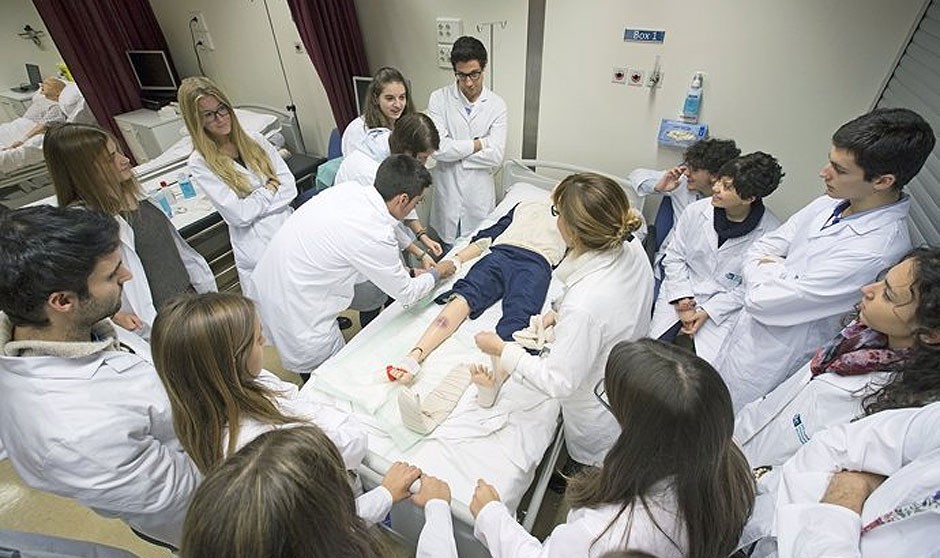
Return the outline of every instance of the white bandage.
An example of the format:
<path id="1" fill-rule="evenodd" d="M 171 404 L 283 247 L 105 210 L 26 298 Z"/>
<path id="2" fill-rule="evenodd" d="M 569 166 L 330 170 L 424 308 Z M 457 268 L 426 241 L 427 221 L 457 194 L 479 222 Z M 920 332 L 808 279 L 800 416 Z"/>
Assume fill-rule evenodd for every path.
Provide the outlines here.
<path id="1" fill-rule="evenodd" d="M 492 385 L 487 385 L 475 382 L 478 390 L 477 397 L 477 402 L 481 407 L 486 408 L 492 407 L 495 403 L 501 388 L 505 381 L 509 376 L 509 372 L 504 369 L 501 365 L 499 357 L 491 356 L 492 362 L 492 370 L 485 370 L 486 376 L 485 380 L 487 384 L 492 382 Z"/>
<path id="2" fill-rule="evenodd" d="M 517 331 L 512 334 L 513 339 L 523 347 L 531 350 L 540 351 L 544 348 L 546 344 L 554 342 L 555 338 L 553 325 L 546 328 L 544 325 L 544 321 L 541 315 L 530 316 L 530 322 L 528 327 Z"/>
<path id="3" fill-rule="evenodd" d="M 424 435 L 429 434 L 447 418 L 457 404 L 460 398 L 470 383 L 469 365 L 461 364 L 450 371 L 435 388 L 422 400 L 410 389 L 405 387 L 400 390 L 398 396 L 399 409 L 403 424 L 410 429 Z"/>
<path id="4" fill-rule="evenodd" d="M 477 246 L 481 251 L 485 253 L 489 249 L 493 242 L 492 238 L 487 237 L 483 237 L 473 242 L 473 244 Z"/>

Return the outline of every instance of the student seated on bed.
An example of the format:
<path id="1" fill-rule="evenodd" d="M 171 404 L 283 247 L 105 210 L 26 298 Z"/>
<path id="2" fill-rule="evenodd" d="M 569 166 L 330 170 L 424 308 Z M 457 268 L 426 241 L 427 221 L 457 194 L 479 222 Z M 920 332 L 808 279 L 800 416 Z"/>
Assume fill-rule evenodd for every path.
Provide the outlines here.
<path id="1" fill-rule="evenodd" d="M 719 375 L 707 362 L 680 348 L 650 339 L 615 344 L 606 363 L 606 373 L 595 386 L 595 404 L 615 417 L 620 433 L 600 467 L 587 469 L 569 482 L 566 498 L 572 506 L 565 523 L 555 528 L 544 544 L 524 530 L 500 500 L 495 488 L 480 479 L 469 508 L 475 518 L 474 535 L 487 546 L 493 558 L 551 556 L 600 557 L 611 551 L 624 549 L 639 550 L 661 558 L 712 558 L 728 556 L 735 547 L 754 503 L 754 485 L 748 464 L 732 439 L 733 416 L 729 392 Z"/>
<path id="2" fill-rule="evenodd" d="M 82 205 L 113 215 L 120 227 L 122 262 L 137 278 L 124 289 L 122 309 L 113 318 L 117 324 L 149 339 L 150 329 L 159 308 L 169 300 L 183 293 L 217 291 L 214 275 L 205 259 L 185 242 L 165 214 L 155 205 L 142 197 L 141 187 L 133 173 L 128 158 L 122 154 L 114 140 L 104 129 L 91 125 L 69 123 L 51 127 L 44 137 L 43 150 L 59 206 Z"/>
<path id="3" fill-rule="evenodd" d="M 317 427 L 305 426 L 267 432 L 257 437 L 211 472 L 197 491 L 186 518 L 180 555 L 185 558 L 250 557 L 304 558 L 335 557 L 380 558 L 394 554 L 379 541 L 366 522 L 356 515 L 356 508 L 341 457 L 327 436 Z M 416 505 L 425 509 L 425 523 L 416 547 L 419 558 L 457 558 L 449 503 L 451 498 L 449 485 L 433 477 L 421 476 L 421 489 L 411 499 Z"/>
<path id="4" fill-rule="evenodd" d="M 66 85 L 62 80 L 51 76 L 44 79 L 39 90 L 40 95 L 34 95 L 33 101 L 22 116 L 23 120 L 33 124 L 28 130 L 18 130 L 19 139 L 14 139 L 10 137 L 14 130 L 0 132 L 0 138 L 9 143 L 1 147 L 5 149 L 13 149 L 23 145 L 27 140 L 44 132 L 49 124 L 67 121 L 67 116 L 58 103 L 59 97 Z"/>
<path id="5" fill-rule="evenodd" d="M 172 405 L 174 426 L 181 443 L 201 471 L 207 474 L 229 456 L 266 431 L 312 424 L 321 428 L 340 453 L 346 470 L 356 470 L 365 454 L 367 445 L 366 432 L 360 423 L 348 413 L 326 405 L 300 398 L 296 387 L 262 368 L 264 340 L 255 306 L 249 299 L 234 293 L 208 293 L 174 300 L 161 310 L 154 325 L 152 340 L 154 364 L 166 388 Z M 391 468 L 380 486 L 356 499 L 358 514 L 369 523 L 376 523 L 386 517 L 393 503 L 408 496 L 408 488 L 420 475 L 418 468 L 399 463 Z"/>

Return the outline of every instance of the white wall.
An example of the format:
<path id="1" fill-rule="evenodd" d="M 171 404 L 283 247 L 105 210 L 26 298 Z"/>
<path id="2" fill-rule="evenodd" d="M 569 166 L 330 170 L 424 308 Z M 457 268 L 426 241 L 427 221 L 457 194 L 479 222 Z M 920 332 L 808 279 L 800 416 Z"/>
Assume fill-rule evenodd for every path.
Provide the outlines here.
<path id="1" fill-rule="evenodd" d="M 832 132 L 842 123 L 871 108 L 924 4 L 924 0 L 756 0 L 661 0 L 654 2 L 642 0 L 547 0 L 538 148 L 538 157 L 592 167 L 622 175 L 639 166 L 662 167 L 680 162 L 682 152 L 658 147 L 655 140 L 661 118 L 673 118 L 678 114 L 694 70 L 706 71 L 702 117 L 717 137 L 733 137 L 745 151 L 764 150 L 779 158 L 787 174 L 781 189 L 770 197 L 767 203 L 784 218 L 822 192 L 817 173 L 825 161 Z M 465 2 L 450 0 L 355 0 L 371 66 L 395 65 L 413 80 L 418 106 L 424 108 L 429 91 L 451 80 L 448 70 L 437 70 L 434 58 L 434 17 L 445 16 L 464 17 L 465 32 L 472 33 L 477 22 L 507 19 L 507 30 L 496 33 L 496 90 L 508 101 L 510 117 L 509 157 L 520 154 L 527 3 L 521 0 Z M 636 66 L 651 70 L 656 53 L 661 55 L 665 77 L 661 90 L 611 84 L 611 69 L 616 66 Z M 624 27 L 666 29 L 666 41 L 661 46 L 623 43 Z"/>
<path id="2" fill-rule="evenodd" d="M 7 89 L 28 81 L 24 64 L 31 63 L 39 66 L 43 76 L 54 75 L 58 72 L 54 66 L 62 60 L 31 0 L 1 0 L 0 5 L 0 66 L 0 88 Z M 32 41 L 17 36 L 27 24 L 34 29 L 43 31 L 41 48 L 35 46 Z"/>
<path id="3" fill-rule="evenodd" d="M 202 11 L 214 43 L 215 51 L 201 51 L 202 64 L 207 76 L 218 84 L 235 103 L 263 104 L 283 110 L 290 100 L 278 59 L 263 0 L 190 0 L 184 3 L 173 0 L 151 0 L 151 4 L 166 38 L 180 77 L 200 74 L 193 50 L 188 23 L 191 11 Z M 284 61 L 285 70 L 308 151 L 325 155 L 329 134 L 335 125 L 326 95 L 312 63 L 306 53 L 295 53 L 294 44 L 301 41 L 285 0 L 267 0 L 276 36 Z"/>

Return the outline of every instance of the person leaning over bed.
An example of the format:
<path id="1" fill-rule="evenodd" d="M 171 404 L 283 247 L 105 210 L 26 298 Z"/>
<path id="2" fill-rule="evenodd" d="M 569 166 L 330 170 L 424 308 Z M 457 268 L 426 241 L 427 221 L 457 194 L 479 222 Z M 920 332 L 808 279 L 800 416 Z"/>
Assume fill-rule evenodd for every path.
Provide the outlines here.
<path id="1" fill-rule="evenodd" d="M 291 202 L 297 195 L 295 180 L 287 165 L 274 147 L 261 134 L 245 132 L 238 120 L 230 100 L 212 81 L 203 77 L 191 77 L 183 80 L 178 93 L 180 108 L 194 147 L 188 161 L 193 183 L 205 193 L 228 226 L 241 287 L 247 289 L 250 275 L 270 240 L 292 213 Z"/>
<path id="2" fill-rule="evenodd" d="M 492 486 L 480 479 L 469 507 L 475 518 L 474 535 L 486 545 L 493 557 L 578 556 L 600 557 L 611 551 L 627 549 L 642 551 L 663 558 L 716 558 L 728 556 L 735 547 L 754 503 L 754 484 L 748 464 L 732 439 L 733 416 L 729 391 L 716 371 L 705 361 L 683 349 L 651 339 L 616 344 L 607 359 L 605 373 L 592 392 L 596 405 L 617 419 L 619 436 L 599 468 L 586 469 L 569 482 L 566 498 L 572 506 L 565 523 L 556 527 L 544 544 L 524 530 L 507 509 Z"/>
<path id="3" fill-rule="evenodd" d="M 564 285 L 564 293 L 552 303 L 554 309 L 541 317 L 546 326 L 555 324 L 555 340 L 548 355 L 534 356 L 517 343 L 506 343 L 496 332 L 480 332 L 475 337 L 477 346 L 485 353 L 498 357 L 500 361 L 489 382 L 499 384 L 507 373 L 514 379 L 561 400 L 565 437 L 569 455 L 576 463 L 598 465 L 621 431 L 616 421 L 594 398 L 592 387 L 602 376 L 607 355 L 616 342 L 644 337 L 650 326 L 653 280 L 650 265 L 642 246 L 630 233 L 640 225 L 641 221 L 622 188 L 610 178 L 591 173 L 569 175 L 554 189 L 552 211 L 558 214 L 557 227 L 569 251 L 553 273 Z M 487 382 L 477 374 L 474 381 L 479 384 Z"/>
<path id="4" fill-rule="evenodd" d="M 60 206 L 82 205 L 113 215 L 120 227 L 122 262 L 137 278 L 124 289 L 121 311 L 114 316 L 115 323 L 148 339 L 158 308 L 179 294 L 217 290 L 214 276 L 205 259 L 185 242 L 165 214 L 152 203 L 142 199 L 141 187 L 131 169 L 129 161 L 110 134 L 97 126 L 69 123 L 51 127 L 46 133 L 43 144 L 43 152 Z"/>

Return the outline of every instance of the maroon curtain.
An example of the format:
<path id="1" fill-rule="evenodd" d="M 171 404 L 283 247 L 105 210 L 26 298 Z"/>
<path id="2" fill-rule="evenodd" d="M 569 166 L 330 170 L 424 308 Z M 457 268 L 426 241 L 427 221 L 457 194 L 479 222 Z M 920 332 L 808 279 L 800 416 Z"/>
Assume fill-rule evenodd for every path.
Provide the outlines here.
<path id="1" fill-rule="evenodd" d="M 324 86 L 338 129 L 343 130 L 348 123 L 358 116 L 355 110 L 355 94 L 352 83 L 352 75 L 370 75 L 354 2 L 350 0 L 288 0 L 291 13 L 305 47 Z"/>
<path id="2" fill-rule="evenodd" d="M 34 4 L 58 50 L 84 95 L 86 103 L 100 124 L 107 129 L 123 144 L 123 138 L 112 118 L 116 115 L 141 108 L 140 91 L 125 52 L 127 50 L 164 50 L 173 69 L 165 38 L 148 0 L 34 0 Z M 131 155 L 125 144 L 124 152 Z"/>

